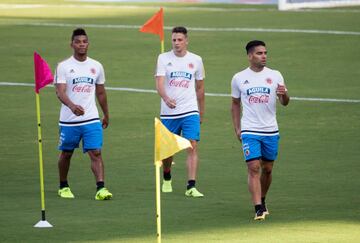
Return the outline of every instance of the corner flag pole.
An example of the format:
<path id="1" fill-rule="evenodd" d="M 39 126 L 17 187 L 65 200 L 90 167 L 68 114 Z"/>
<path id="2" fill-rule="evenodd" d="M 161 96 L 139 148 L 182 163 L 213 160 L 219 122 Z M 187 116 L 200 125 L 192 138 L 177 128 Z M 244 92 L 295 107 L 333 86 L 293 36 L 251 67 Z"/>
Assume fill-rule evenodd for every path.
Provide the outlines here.
<path id="1" fill-rule="evenodd" d="M 156 132 L 156 128 L 157 120 L 155 123 L 155 147 L 154 151 L 155 157 L 154 163 L 155 161 L 156 181 L 156 210 L 157 232 L 157 243 L 161 243 L 161 216 L 160 183 L 160 168 L 162 165 L 161 159 L 158 158 L 161 151 L 160 147 L 160 136 Z M 163 8 L 159 8 L 161 9 L 156 13 L 149 19 L 145 23 L 139 30 L 140 32 L 154 34 L 159 36 L 161 42 L 160 47 L 161 53 L 165 52 L 164 51 L 164 33 Z"/>
<path id="2" fill-rule="evenodd" d="M 161 53 L 164 53 L 164 40 L 161 40 Z"/>
<path id="3" fill-rule="evenodd" d="M 49 66 L 41 57 L 38 53 L 35 52 L 34 55 L 35 82 L 36 107 L 37 118 L 38 136 L 39 159 L 40 177 L 40 183 L 41 205 L 41 219 L 38 223 L 34 225 L 34 227 L 41 228 L 47 228 L 54 227 L 46 221 L 45 212 L 45 207 L 44 184 L 43 162 L 42 143 L 41 127 L 40 112 L 40 97 L 39 93 L 40 89 L 44 87 L 53 81 L 53 77 Z"/>
<path id="4" fill-rule="evenodd" d="M 160 188 L 160 169 L 162 165 L 163 164 L 158 161 L 156 161 L 156 155 L 160 154 L 159 147 L 155 146 L 155 154 L 154 152 L 155 157 L 155 161 L 156 181 L 156 210 L 157 230 L 157 243 L 161 243 L 161 207 Z M 164 53 L 164 40 L 161 40 L 161 53 Z M 160 138 L 159 136 L 155 136 L 155 144 L 160 144 Z"/>
<path id="5" fill-rule="evenodd" d="M 162 165 L 161 164 L 159 161 L 156 161 L 156 155 L 159 154 L 159 148 L 158 146 L 154 146 L 154 154 L 155 168 L 156 188 L 156 212 L 157 232 L 157 243 L 161 243 L 161 207 L 160 188 L 160 169 Z M 155 144 L 159 144 L 160 142 L 160 138 L 159 136 L 155 136 Z"/>
<path id="6" fill-rule="evenodd" d="M 40 184 L 41 204 L 41 219 L 38 223 L 34 225 L 34 227 L 43 228 L 53 227 L 51 224 L 46 221 L 45 210 L 45 206 L 44 185 L 44 178 L 43 167 L 42 146 L 41 126 L 40 115 L 40 97 L 38 93 L 36 93 L 36 106 L 37 118 L 38 134 L 38 138 L 39 158 L 40 178 Z"/>
<path id="7" fill-rule="evenodd" d="M 155 118 L 155 134 L 154 155 L 155 153 L 154 161 L 156 168 L 156 200 L 157 232 L 157 242 L 161 243 L 161 219 L 160 190 L 160 168 L 162 165 L 162 160 L 170 157 L 181 150 L 192 147 L 190 141 L 184 138 L 170 132 L 162 123 L 158 118 Z"/>

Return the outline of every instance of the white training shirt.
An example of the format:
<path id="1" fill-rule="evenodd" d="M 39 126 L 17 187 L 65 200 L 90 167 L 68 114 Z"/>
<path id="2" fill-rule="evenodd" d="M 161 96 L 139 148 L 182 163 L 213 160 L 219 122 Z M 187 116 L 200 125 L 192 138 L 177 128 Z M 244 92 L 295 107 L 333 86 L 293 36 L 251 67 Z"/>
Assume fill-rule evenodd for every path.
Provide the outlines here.
<path id="1" fill-rule="evenodd" d="M 155 76 L 165 76 L 165 82 L 164 82 L 166 94 L 171 98 L 176 100 L 176 108 L 172 109 L 167 106 L 163 99 L 161 99 L 161 112 L 160 117 L 164 119 L 172 119 L 179 118 L 195 114 L 199 114 L 195 84 L 196 80 L 203 80 L 205 77 L 205 73 L 203 65 L 202 58 L 199 56 L 188 51 L 185 56 L 181 57 L 176 56 L 173 51 L 168 51 L 170 52 L 163 53 L 158 56 L 157 67 Z"/>
<path id="2" fill-rule="evenodd" d="M 66 126 L 73 126 L 89 124 L 99 121 L 99 116 L 95 98 L 95 94 L 96 84 L 105 84 L 105 76 L 103 66 L 97 61 L 88 57 L 85 61 L 81 62 L 77 60 L 72 56 L 71 57 L 59 63 L 56 69 L 54 81 L 55 84 L 66 84 L 66 93 L 69 98 L 74 104 L 82 106 L 86 112 L 81 116 L 76 116 L 66 105 L 62 104 L 60 114 L 59 125 Z"/>
<path id="3" fill-rule="evenodd" d="M 284 86 L 284 80 L 280 72 L 266 67 L 264 69 L 260 72 L 255 72 L 248 68 L 234 75 L 231 84 L 231 93 L 233 98 L 240 98 L 242 106 L 241 129 L 241 134 L 272 135 L 278 135 L 278 126 L 276 118 L 276 101 L 277 97 L 276 90 L 279 84 Z"/>

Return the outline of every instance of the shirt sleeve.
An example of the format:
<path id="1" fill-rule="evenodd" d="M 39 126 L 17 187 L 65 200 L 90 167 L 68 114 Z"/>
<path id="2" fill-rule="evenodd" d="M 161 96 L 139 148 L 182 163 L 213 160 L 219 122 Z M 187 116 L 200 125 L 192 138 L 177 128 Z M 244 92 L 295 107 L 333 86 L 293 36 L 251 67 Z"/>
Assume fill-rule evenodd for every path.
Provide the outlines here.
<path id="1" fill-rule="evenodd" d="M 96 81 L 96 84 L 104 84 L 105 82 L 105 74 L 104 69 L 102 65 L 103 64 L 99 64 L 99 74 Z"/>
<path id="2" fill-rule="evenodd" d="M 156 71 L 155 72 L 155 76 L 166 76 L 166 68 L 164 64 L 163 59 L 161 55 L 158 56 Z"/>
<path id="3" fill-rule="evenodd" d="M 277 83 L 280 85 L 284 85 L 284 79 L 282 75 L 279 71 L 276 71 L 276 73 L 278 78 L 277 79 Z"/>
<path id="4" fill-rule="evenodd" d="M 240 98 L 241 96 L 241 92 L 238 86 L 236 80 L 237 82 L 236 76 L 235 74 L 231 82 L 231 96 L 234 98 Z"/>
<path id="5" fill-rule="evenodd" d="M 66 83 L 66 72 L 63 64 L 62 66 L 61 63 L 59 63 L 56 68 L 55 71 L 54 80 L 54 84 L 61 83 Z"/>
<path id="6" fill-rule="evenodd" d="M 276 71 L 278 78 L 277 82 L 279 86 L 280 85 L 285 85 L 285 83 L 284 79 L 282 75 L 279 71 Z M 287 91 L 287 88 L 284 90 Z"/>
<path id="7" fill-rule="evenodd" d="M 205 71 L 202 59 L 200 58 L 198 62 L 198 69 L 196 73 L 195 74 L 195 80 L 204 80 L 205 78 Z"/>

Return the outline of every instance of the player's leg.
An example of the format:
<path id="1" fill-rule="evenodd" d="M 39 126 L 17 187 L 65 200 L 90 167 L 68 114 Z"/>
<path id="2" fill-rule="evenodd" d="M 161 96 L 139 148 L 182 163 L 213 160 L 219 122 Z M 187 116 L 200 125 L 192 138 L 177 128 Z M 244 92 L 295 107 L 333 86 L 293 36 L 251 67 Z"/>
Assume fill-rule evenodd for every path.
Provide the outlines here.
<path id="1" fill-rule="evenodd" d="M 200 139 L 200 115 L 193 115 L 182 118 L 182 122 L 181 126 L 182 130 L 182 136 L 190 141 L 192 148 L 187 148 L 187 160 L 186 160 L 188 176 L 188 181 L 186 190 L 185 195 L 189 197 L 203 197 L 204 195 L 197 190 L 196 185 L 196 180 L 198 168 L 199 161 L 198 154 L 198 142 Z"/>
<path id="2" fill-rule="evenodd" d="M 71 158 L 73 154 L 73 151 L 62 151 L 59 156 L 58 165 L 59 173 L 59 177 L 60 183 L 61 185 L 61 182 L 65 183 L 66 181 L 66 185 L 65 186 L 60 185 L 60 188 L 67 186 L 68 186 L 67 182 L 67 178 L 70 166 Z"/>
<path id="3" fill-rule="evenodd" d="M 261 184 L 260 180 L 261 172 L 261 166 L 260 162 L 261 154 L 261 144 L 257 135 L 242 134 L 242 146 L 244 155 L 248 170 L 248 187 L 254 207 L 255 211 L 255 215 L 254 220 L 261 220 L 266 219 L 262 209 L 261 202 Z"/>
<path id="4" fill-rule="evenodd" d="M 190 142 L 192 146 L 192 148 L 188 148 L 187 151 L 187 162 L 186 160 L 187 168 L 188 180 L 191 181 L 191 180 L 195 181 L 196 179 L 197 172 L 198 166 L 198 156 L 197 145 L 197 141 L 193 140 L 190 140 Z M 194 187 L 194 185 L 190 186 L 190 187 Z M 187 188 L 189 189 L 191 188 Z"/>
<path id="5" fill-rule="evenodd" d="M 262 160 L 261 165 L 262 170 L 261 173 L 261 201 L 264 213 L 268 216 L 269 212 L 266 206 L 266 201 L 265 203 L 266 196 L 271 184 L 272 180 L 272 175 L 273 161 L 270 161 Z"/>
<path id="6" fill-rule="evenodd" d="M 104 182 L 104 164 L 101 153 L 101 150 L 88 150 L 88 154 L 91 160 L 91 169 L 95 177 L 96 182 L 98 183 L 100 182 Z M 97 185 L 97 190 L 101 189 L 101 188 L 105 186 L 101 185 Z"/>
<path id="7" fill-rule="evenodd" d="M 88 150 L 88 153 L 91 160 L 91 168 L 96 180 L 96 186 L 97 186 L 95 198 L 97 200 L 108 200 L 112 198 L 112 193 L 105 187 L 104 178 L 104 164 L 101 153 L 101 150 Z"/>
<path id="8" fill-rule="evenodd" d="M 278 152 L 278 147 L 279 137 L 280 136 L 277 135 L 273 136 L 263 136 L 262 139 L 262 161 L 261 165 L 262 169 L 261 180 L 262 194 L 261 196 L 263 209 L 265 213 L 265 214 L 269 214 L 269 211 L 266 205 L 265 199 L 266 199 L 267 194 L 272 182 L 272 173 L 274 162 L 277 158 Z"/>
<path id="9" fill-rule="evenodd" d="M 171 173 L 171 167 L 173 160 L 173 156 L 172 156 L 168 158 L 163 160 L 162 162 L 163 164 L 163 177 L 162 192 L 167 193 L 172 192 L 172 188 Z"/>
<path id="10" fill-rule="evenodd" d="M 260 161 L 259 159 L 255 159 L 247 162 L 248 172 L 248 188 L 251 195 L 252 200 L 255 210 L 255 220 L 263 220 L 265 217 L 262 210 L 261 201 L 261 185 L 260 180 L 261 170 Z"/>
<path id="11" fill-rule="evenodd" d="M 172 192 L 172 183 L 171 168 L 173 160 L 173 156 L 167 158 L 162 161 L 163 165 L 163 177 L 162 192 L 167 193 Z M 175 134 L 180 135 L 181 129 L 179 119 L 161 119 L 161 121 L 166 128 L 171 132 Z"/>
<path id="12" fill-rule="evenodd" d="M 254 205 L 258 205 L 261 204 L 261 186 L 260 179 L 261 171 L 260 162 L 257 158 L 253 160 L 247 162 L 248 172 L 248 187 L 249 191 L 251 194 L 252 201 Z"/>
<path id="13" fill-rule="evenodd" d="M 107 200 L 112 198 L 112 194 L 105 188 L 104 164 L 101 151 L 103 138 L 103 131 L 101 123 L 96 122 L 98 123 L 94 123 L 82 126 L 83 132 L 83 152 L 87 152 L 90 158 L 91 162 L 91 169 L 95 177 L 96 183 L 96 190 L 97 192 L 95 196 L 95 200 Z"/>
<path id="14" fill-rule="evenodd" d="M 58 149 L 62 151 L 59 156 L 58 164 L 59 178 L 60 185 L 59 186 L 58 195 L 63 198 L 74 198 L 74 196 L 70 189 L 68 182 L 68 174 L 70 166 L 71 158 L 73 154 L 74 149 L 79 146 L 80 136 L 79 131 L 77 127 L 72 127 L 60 126 L 59 133 L 60 133 L 59 140 L 59 144 Z"/>

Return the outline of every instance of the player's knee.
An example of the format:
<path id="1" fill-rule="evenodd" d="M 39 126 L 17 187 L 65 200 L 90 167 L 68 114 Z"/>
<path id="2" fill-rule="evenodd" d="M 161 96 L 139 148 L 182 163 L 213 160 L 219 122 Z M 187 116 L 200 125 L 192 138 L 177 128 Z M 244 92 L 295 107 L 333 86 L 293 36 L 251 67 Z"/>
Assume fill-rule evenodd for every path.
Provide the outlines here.
<path id="1" fill-rule="evenodd" d="M 62 151 L 60 157 L 61 159 L 66 160 L 70 160 L 72 156 L 73 152 L 74 151 Z"/>
<path id="2" fill-rule="evenodd" d="M 264 167 L 262 169 L 262 173 L 267 175 L 271 175 L 272 171 L 272 168 Z"/>
<path id="3" fill-rule="evenodd" d="M 248 169 L 248 171 L 251 176 L 255 176 L 260 174 L 260 166 L 250 166 Z"/>
<path id="4" fill-rule="evenodd" d="M 92 160 L 101 160 L 101 150 L 93 150 L 88 152 Z"/>

